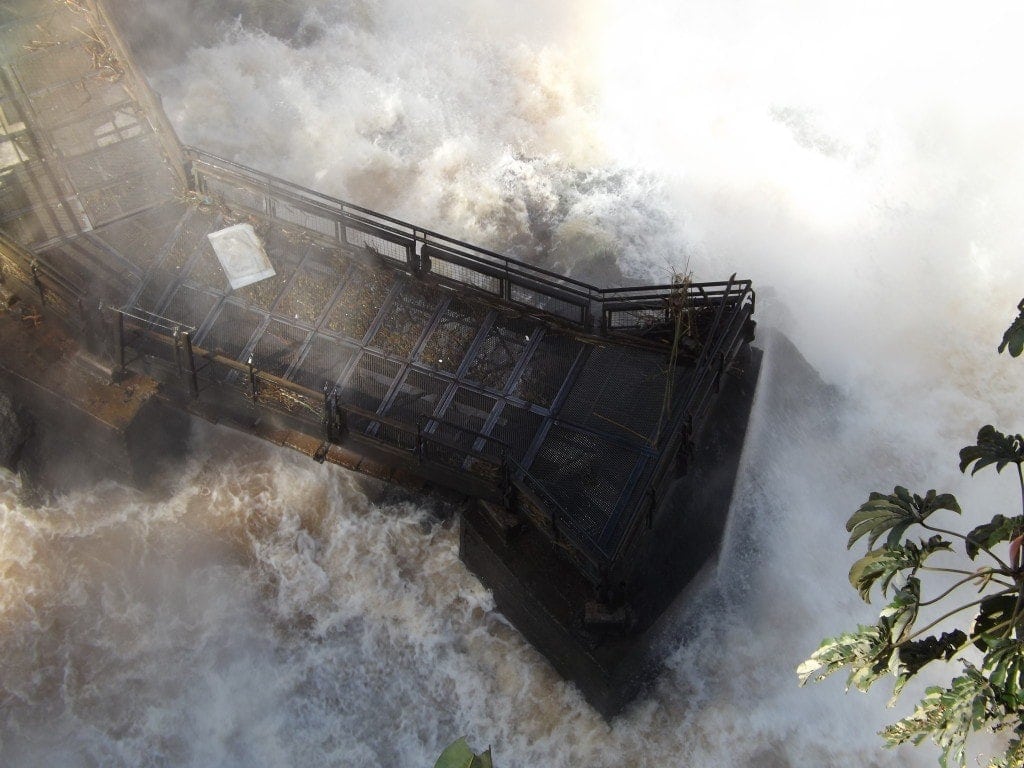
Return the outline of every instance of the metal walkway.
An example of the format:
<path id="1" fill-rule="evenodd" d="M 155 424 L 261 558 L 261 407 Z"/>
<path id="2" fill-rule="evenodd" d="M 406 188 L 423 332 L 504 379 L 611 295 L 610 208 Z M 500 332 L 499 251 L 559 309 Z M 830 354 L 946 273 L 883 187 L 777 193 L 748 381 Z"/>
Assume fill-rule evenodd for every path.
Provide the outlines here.
<path id="1" fill-rule="evenodd" d="M 749 340 L 753 293 L 748 280 L 603 290 L 329 197 L 178 144 L 154 98 L 103 14 L 91 0 L 15 0 L 0 7 L 0 230 L 12 245 L 3 250 L 4 277 L 34 289 L 44 304 L 119 363 L 145 366 L 170 389 L 219 404 L 243 398 L 254 411 L 276 414 L 331 442 L 374 447 L 428 479 L 474 492 L 470 481 L 492 486 L 508 505 L 549 532 L 596 582 L 625 553 L 668 489 L 724 373 Z M 277 275 L 233 292 L 206 235 L 240 221 L 254 225 Z M 681 350 L 663 338 L 683 312 L 697 343 Z"/>

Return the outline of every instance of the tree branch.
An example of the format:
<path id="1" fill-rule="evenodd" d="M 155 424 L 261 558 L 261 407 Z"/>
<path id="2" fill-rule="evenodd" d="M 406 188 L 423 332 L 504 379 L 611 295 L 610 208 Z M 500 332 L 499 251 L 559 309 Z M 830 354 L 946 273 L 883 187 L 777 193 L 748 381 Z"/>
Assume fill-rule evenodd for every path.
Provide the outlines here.
<path id="1" fill-rule="evenodd" d="M 952 616 L 966 609 L 979 604 L 989 598 L 1017 591 L 1017 587 L 1015 586 L 986 596 L 960 606 L 944 614 L 938 618 L 899 643 L 895 644 L 894 647 L 899 647 L 913 640 Z"/>
<path id="2" fill-rule="evenodd" d="M 961 539 L 966 542 L 972 543 L 968 536 L 954 531 L 931 526 L 925 522 L 921 520 L 920 525 L 927 530 Z M 984 547 L 979 547 L 979 551 L 983 551 L 991 557 L 1008 573 L 1013 571 L 1005 562 L 989 549 Z"/>

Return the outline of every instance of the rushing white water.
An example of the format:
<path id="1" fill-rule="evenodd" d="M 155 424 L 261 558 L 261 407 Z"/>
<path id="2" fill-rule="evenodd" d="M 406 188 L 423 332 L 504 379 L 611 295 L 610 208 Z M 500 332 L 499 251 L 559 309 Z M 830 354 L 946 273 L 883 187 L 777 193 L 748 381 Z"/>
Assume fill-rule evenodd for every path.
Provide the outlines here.
<path id="1" fill-rule="evenodd" d="M 217 428 L 199 428 L 178 486 L 157 500 L 106 483 L 36 511 L 18 506 L 16 478 L 0 475 L 0 751 L 5 765 L 426 766 L 457 735 L 494 748 L 500 766 L 766 766 L 933 765 L 932 749 L 883 751 L 875 731 L 911 706 L 883 709 L 887 694 L 842 696 L 842 680 L 798 690 L 792 669 L 825 635 L 874 617 L 848 586 L 843 520 L 869 493 L 901 483 L 956 491 L 967 509 L 993 511 L 1017 504 L 1009 478 L 964 481 L 955 471 L 956 453 L 986 421 L 1019 431 L 1020 364 L 994 352 L 1022 291 L 1018 256 L 1024 219 L 1024 93 L 1015 80 L 1024 63 L 1016 39 L 1024 10 L 1009 1 L 972 9 L 958 3 L 684 2 L 362 2 L 355 0 L 232 3 L 233 23 L 218 4 L 191 3 L 192 28 L 183 1 L 149 5 L 166 16 L 159 37 L 178 41 L 151 75 L 185 141 L 342 197 L 554 267 L 603 280 L 660 278 L 687 265 L 703 280 L 739 273 L 757 284 L 760 327 L 784 330 L 843 398 L 830 405 L 809 395 L 770 342 L 725 551 L 713 587 L 688 613 L 693 628 L 653 690 L 609 726 L 493 610 L 489 595 L 458 562 L 456 527 L 406 499 L 370 500 L 345 473 Z"/>

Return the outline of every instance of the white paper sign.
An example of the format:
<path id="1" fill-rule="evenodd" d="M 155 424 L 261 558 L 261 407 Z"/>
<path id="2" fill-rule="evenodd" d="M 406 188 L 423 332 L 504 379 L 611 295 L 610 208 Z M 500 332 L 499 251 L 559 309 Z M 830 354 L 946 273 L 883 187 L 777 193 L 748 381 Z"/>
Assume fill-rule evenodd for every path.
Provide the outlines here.
<path id="1" fill-rule="evenodd" d="M 235 290 L 267 278 L 275 276 L 276 273 L 258 237 L 250 223 L 239 224 L 208 234 L 208 238 L 220 263 L 226 274 L 231 288 Z"/>

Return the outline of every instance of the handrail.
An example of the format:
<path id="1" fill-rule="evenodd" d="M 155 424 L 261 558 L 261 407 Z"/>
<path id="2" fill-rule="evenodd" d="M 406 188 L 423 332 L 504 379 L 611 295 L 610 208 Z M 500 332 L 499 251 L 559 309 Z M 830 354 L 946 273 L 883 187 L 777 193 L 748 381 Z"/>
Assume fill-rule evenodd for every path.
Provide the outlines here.
<path id="1" fill-rule="evenodd" d="M 640 509 L 641 500 L 653 494 L 654 504 L 659 502 L 671 479 L 670 472 L 685 441 L 692 437 L 687 428 L 687 422 L 699 423 L 710 405 L 711 396 L 718 386 L 727 362 L 731 362 L 742 345 L 747 322 L 752 312 L 751 304 L 739 305 L 730 315 L 723 329 L 716 333 L 716 343 L 708 349 L 708 357 L 696 367 L 697 378 L 686 401 L 679 404 L 672 426 L 667 432 L 671 436 L 646 481 L 635 489 L 625 503 L 632 503 L 633 513 L 630 519 L 618 522 L 615 528 L 619 535 L 612 536 L 613 531 L 608 531 L 602 538 L 606 540 L 614 539 L 617 543 L 615 550 L 607 553 L 610 560 L 616 560 L 630 545 L 634 539 L 641 518 Z M 721 362 L 717 368 L 708 363 L 716 359 Z"/>
<path id="2" fill-rule="evenodd" d="M 229 202 L 262 215 L 280 216 L 276 206 L 291 206 L 331 223 L 334 239 L 348 242 L 347 227 L 379 241 L 360 243 L 372 250 L 379 248 L 392 265 L 419 275 L 429 271 L 474 289 L 491 284 L 489 292 L 506 301 L 525 305 L 587 330 L 597 313 L 605 332 L 647 327 L 651 318 L 669 320 L 672 304 L 685 289 L 689 305 L 715 315 L 694 368 L 694 378 L 684 402 L 679 403 L 660 456 L 638 486 L 626 490 L 599 541 L 572 524 L 573 519 L 543 484 L 501 450 L 514 469 L 514 483 L 547 510 L 555 527 L 559 519 L 575 554 L 585 559 L 591 571 L 600 570 L 616 560 L 636 535 L 644 495 L 660 496 L 688 432 L 684 427 L 688 420 L 699 421 L 707 409 L 724 368 L 735 358 L 755 302 L 751 281 L 731 279 L 717 282 L 599 288 L 324 195 L 195 149 L 185 149 L 200 192 L 207 177 L 228 184 L 240 184 L 263 196 L 261 210 L 236 200 Z M 59 301 L 50 308 L 72 321 L 76 306 L 80 315 L 87 294 L 59 269 L 39 259 L 0 232 L 0 245 L 28 288 L 35 288 L 46 305 L 46 289 Z M 370 420 L 396 432 L 416 447 L 432 446 L 501 471 L 501 464 L 495 457 L 452 443 L 423 428 L 341 402 L 339 408 L 354 417 Z M 322 394 L 219 354 L 195 346 L 193 354 L 304 398 L 323 398 Z M 186 328 L 154 314 L 147 318 L 127 310 L 123 316 L 142 324 L 146 333 L 172 345 L 177 342 L 168 332 Z M 501 441 L 431 415 L 423 421 L 472 434 L 471 444 L 503 445 Z M 426 260 L 446 261 L 451 269 L 466 269 L 477 278 L 432 271 Z M 401 443 L 363 435 L 388 445 Z M 314 412 L 325 413 L 323 403 Z M 298 222 L 283 218 L 291 226 Z"/>
<path id="3" fill-rule="evenodd" d="M 479 453 L 458 445 L 432 433 L 425 433 L 415 425 L 348 403 L 339 401 L 335 405 L 348 416 L 364 419 L 398 431 L 419 442 L 426 443 L 490 465 L 496 472 L 500 470 L 502 459 Z M 322 403 L 325 394 L 279 376 L 253 368 L 251 374 L 258 383 L 270 384 L 298 396 Z M 190 345 L 194 356 L 243 374 L 251 372 L 249 365 L 211 350 L 195 345 Z M 134 325 L 135 329 L 153 340 L 173 348 L 178 344 L 177 338 L 154 330 L 146 320 L 125 313 L 126 327 Z M 475 442 L 478 437 L 500 444 L 504 444 L 501 440 L 484 435 L 454 424 L 446 424 L 472 434 Z M 378 440 L 384 444 L 393 445 L 386 440 Z M 367 439 L 374 440 L 371 436 L 361 435 Z M 323 415 L 317 410 L 317 418 Z"/>
<path id="4" fill-rule="evenodd" d="M 621 331 L 648 328 L 651 318 L 631 317 L 632 312 L 664 308 L 684 290 L 692 306 L 706 306 L 721 298 L 739 303 L 753 296 L 750 280 L 603 288 L 563 275 L 309 189 L 190 146 L 185 151 L 197 191 L 209 193 L 211 185 L 230 204 L 282 220 L 289 225 L 303 227 L 336 242 L 370 249 L 393 266 L 420 276 L 427 274 L 539 311 L 588 331 L 599 317 L 602 329 Z M 303 222 L 293 218 L 297 212 L 314 219 Z"/>

